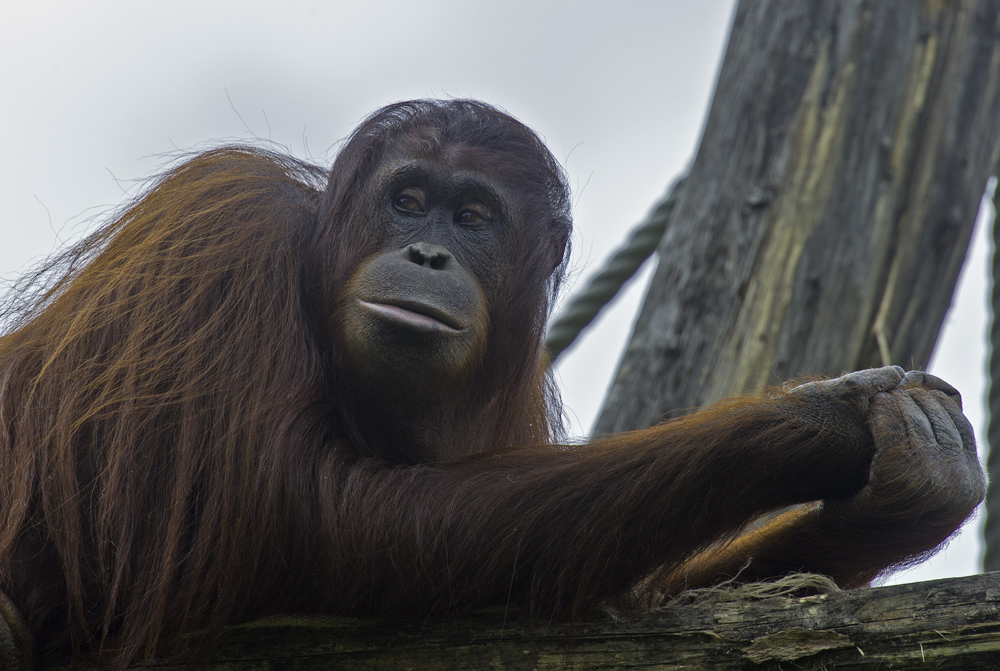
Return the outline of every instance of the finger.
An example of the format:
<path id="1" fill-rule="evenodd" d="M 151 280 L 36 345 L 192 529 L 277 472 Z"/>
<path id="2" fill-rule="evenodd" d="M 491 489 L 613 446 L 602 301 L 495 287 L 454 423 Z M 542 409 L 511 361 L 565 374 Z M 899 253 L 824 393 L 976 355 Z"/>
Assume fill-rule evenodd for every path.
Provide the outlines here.
<path id="1" fill-rule="evenodd" d="M 900 411 L 903 416 L 908 435 L 923 443 L 932 442 L 936 443 L 935 427 L 931 419 L 924 410 L 915 400 L 911 394 L 905 393 L 890 394 L 897 404 Z"/>
<path id="2" fill-rule="evenodd" d="M 875 368 L 858 371 L 844 375 L 835 379 L 841 381 L 846 387 L 866 387 L 878 392 L 895 389 L 905 378 L 905 371 L 899 366 L 885 366 L 879 368 Z"/>
<path id="3" fill-rule="evenodd" d="M 877 449 L 907 442 L 919 444 L 936 443 L 934 426 L 923 410 L 908 393 L 881 393 L 873 401 L 869 420 Z"/>
<path id="4" fill-rule="evenodd" d="M 934 390 L 942 392 L 954 401 L 961 410 L 962 404 L 960 392 L 947 382 L 940 378 L 923 371 L 915 370 L 906 372 L 904 380 L 900 386 L 906 387 L 908 386 L 921 385 Z"/>
<path id="5" fill-rule="evenodd" d="M 962 453 L 964 441 L 953 416 L 946 409 L 946 405 L 954 405 L 943 393 L 939 392 L 920 389 L 915 389 L 904 395 L 918 407 L 932 428 L 933 440 L 941 450 Z"/>
<path id="6" fill-rule="evenodd" d="M 907 416 L 907 410 L 900 402 L 899 396 L 906 396 L 887 393 L 880 393 L 873 399 L 869 415 L 869 424 L 877 449 L 905 442 L 908 438 L 910 421 Z M 932 428 L 928 425 L 927 430 L 932 436 Z"/>
<path id="7" fill-rule="evenodd" d="M 846 374 L 836 378 L 803 384 L 792 389 L 789 393 L 833 392 L 838 393 L 861 389 L 870 390 L 872 394 L 894 389 L 903 382 L 906 373 L 900 366 L 886 366 L 879 368 L 867 369 Z"/>
<path id="8" fill-rule="evenodd" d="M 964 464 L 962 468 L 947 468 L 942 462 L 942 467 L 952 474 L 949 485 L 958 496 L 963 496 L 972 506 L 979 502 L 985 494 L 985 479 L 976 449 L 975 441 L 971 424 L 945 392 L 934 390 L 916 389 L 911 391 L 913 400 L 922 408 L 934 427 L 937 447 L 951 459 L 955 459 Z M 947 415 L 947 421 L 942 420 Z"/>
<path id="9" fill-rule="evenodd" d="M 929 392 L 930 396 L 936 399 L 942 408 L 949 416 L 959 434 L 962 444 L 967 452 L 978 457 L 976 449 L 976 442 L 973 428 L 970 421 L 962 412 L 960 408 L 946 392 L 934 390 Z"/>

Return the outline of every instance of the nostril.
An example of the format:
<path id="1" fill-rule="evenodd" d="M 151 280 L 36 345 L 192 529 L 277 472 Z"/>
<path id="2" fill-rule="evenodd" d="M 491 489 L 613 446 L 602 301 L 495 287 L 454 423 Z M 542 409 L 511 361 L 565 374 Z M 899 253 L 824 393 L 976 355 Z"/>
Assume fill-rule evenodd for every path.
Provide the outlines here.
<path id="1" fill-rule="evenodd" d="M 416 245 L 410 245 L 407 249 L 407 256 L 409 261 L 418 265 L 424 265 L 426 258 L 421 249 Z"/>
<path id="2" fill-rule="evenodd" d="M 415 243 L 408 246 L 406 250 L 406 254 L 409 261 L 418 265 L 427 266 L 434 270 L 445 270 L 452 256 L 446 248 L 437 245 L 426 243 Z"/>

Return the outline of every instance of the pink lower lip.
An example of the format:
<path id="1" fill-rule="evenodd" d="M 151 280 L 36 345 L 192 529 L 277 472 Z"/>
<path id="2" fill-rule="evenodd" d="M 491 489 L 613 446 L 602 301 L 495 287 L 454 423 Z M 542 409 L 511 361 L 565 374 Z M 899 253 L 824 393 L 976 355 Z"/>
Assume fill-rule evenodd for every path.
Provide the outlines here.
<path id="1" fill-rule="evenodd" d="M 396 306 L 378 303 L 372 303 L 364 301 L 359 301 L 362 306 L 396 321 L 400 321 L 418 328 L 431 329 L 439 329 L 449 331 L 457 331 L 457 330 L 435 318 L 403 308 Z"/>

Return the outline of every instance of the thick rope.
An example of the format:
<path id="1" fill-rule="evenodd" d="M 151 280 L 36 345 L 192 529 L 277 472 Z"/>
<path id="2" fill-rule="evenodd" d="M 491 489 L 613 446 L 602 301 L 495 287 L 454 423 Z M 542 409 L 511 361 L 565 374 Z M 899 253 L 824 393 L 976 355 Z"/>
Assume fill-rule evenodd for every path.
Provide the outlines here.
<path id="1" fill-rule="evenodd" d="M 550 359 L 553 363 L 577 338 L 597 316 L 614 298 L 626 283 L 655 251 L 669 222 L 676 203 L 682 193 L 685 177 L 680 177 L 669 189 L 664 199 L 657 204 L 645 220 L 635 227 L 626 243 L 613 253 L 603 268 L 593 277 L 585 288 L 575 296 L 550 325 L 546 337 L 546 345 Z"/>
<path id="2" fill-rule="evenodd" d="M 992 281 L 990 303 L 991 307 L 990 348 L 988 371 L 988 397 L 989 418 L 987 430 L 987 443 L 989 447 L 987 459 L 987 472 L 990 478 L 985 505 L 984 539 L 985 543 L 984 564 L 984 571 L 1000 571 L 1000 216 L 997 216 L 997 209 L 1000 204 L 1000 179 L 997 180 L 992 196 L 994 209 L 993 234 L 993 252 L 991 272 Z"/>
<path id="3" fill-rule="evenodd" d="M 29 671 L 33 666 L 32 641 L 22 617 L 16 607 L 4 593 L 0 591 L 0 671 Z"/>

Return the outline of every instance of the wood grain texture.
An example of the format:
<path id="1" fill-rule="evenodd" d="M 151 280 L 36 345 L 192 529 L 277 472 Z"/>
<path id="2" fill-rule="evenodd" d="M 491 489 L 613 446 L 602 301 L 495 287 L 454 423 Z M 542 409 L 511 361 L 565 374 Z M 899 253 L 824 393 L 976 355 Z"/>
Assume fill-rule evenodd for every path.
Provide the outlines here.
<path id="1" fill-rule="evenodd" d="M 532 623 L 500 611 L 456 621 L 421 620 L 383 621 L 336 618 L 278 618 L 230 628 L 220 650 L 204 668 L 246 671 L 270 669 L 341 669 L 345 671 L 391 669 L 422 671 L 505 669 L 509 671 L 530 670 L 694 669 L 743 670 L 927 669 L 965 671 L 1000 669 L 1000 573 L 983 575 L 798 598 L 776 597 L 671 606 L 659 613 L 631 621 L 615 622 L 602 613 L 576 625 Z M 133 668 L 183 668 L 160 660 Z"/>
<path id="2" fill-rule="evenodd" d="M 1000 0 L 922 2 L 764 0 L 740 3 L 703 137 L 684 192 L 659 248 L 659 265 L 595 431 L 609 433 L 653 425 L 674 409 L 705 405 L 727 396 L 754 393 L 785 379 L 808 375 L 826 375 L 891 363 L 909 368 L 926 366 L 953 294 L 1000 135 Z"/>

